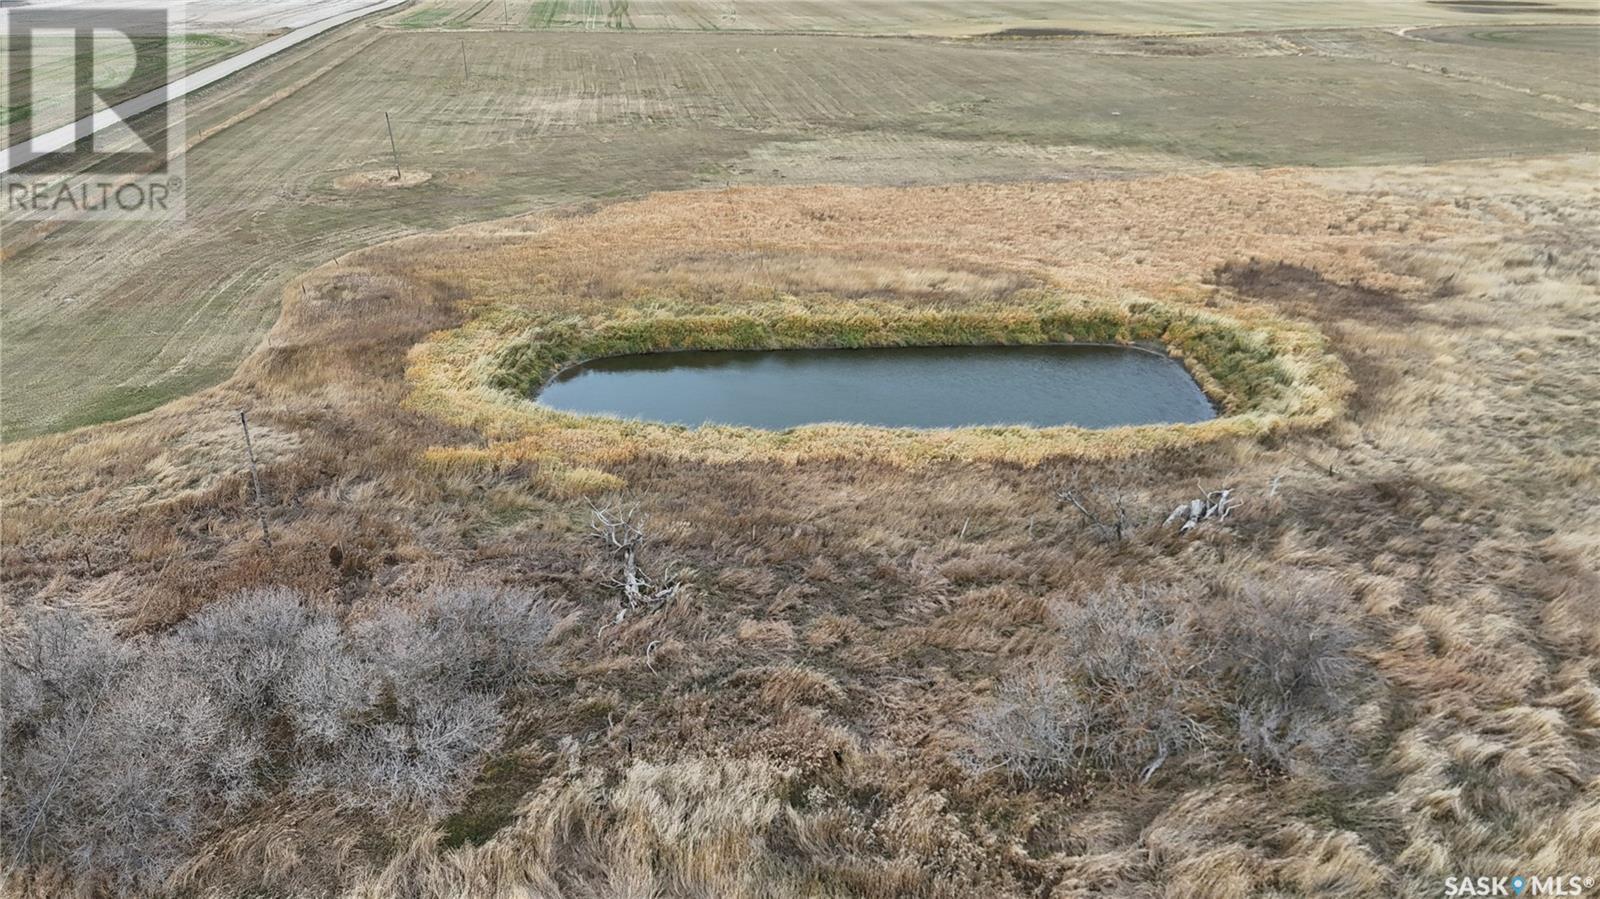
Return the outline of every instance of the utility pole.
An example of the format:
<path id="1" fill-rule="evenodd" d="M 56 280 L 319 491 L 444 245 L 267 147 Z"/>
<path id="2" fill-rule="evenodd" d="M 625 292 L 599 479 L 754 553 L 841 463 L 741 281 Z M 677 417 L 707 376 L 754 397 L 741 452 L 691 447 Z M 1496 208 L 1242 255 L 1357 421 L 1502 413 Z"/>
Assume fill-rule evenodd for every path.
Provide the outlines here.
<path id="1" fill-rule="evenodd" d="M 245 411 L 240 409 L 239 418 L 244 436 L 252 482 L 254 490 L 255 504 L 266 547 L 271 550 L 273 546 L 263 502 L 263 496 L 258 474 L 257 465 L 249 430 Z"/>
<path id="2" fill-rule="evenodd" d="M 470 72 L 468 66 L 468 60 L 466 50 L 466 41 L 463 36 L 461 43 L 461 50 L 464 78 L 464 80 L 470 80 Z"/>
<path id="3" fill-rule="evenodd" d="M 397 182 L 402 180 L 401 168 L 396 144 L 389 113 L 386 111 L 384 114 L 395 165 L 396 177 Z"/>

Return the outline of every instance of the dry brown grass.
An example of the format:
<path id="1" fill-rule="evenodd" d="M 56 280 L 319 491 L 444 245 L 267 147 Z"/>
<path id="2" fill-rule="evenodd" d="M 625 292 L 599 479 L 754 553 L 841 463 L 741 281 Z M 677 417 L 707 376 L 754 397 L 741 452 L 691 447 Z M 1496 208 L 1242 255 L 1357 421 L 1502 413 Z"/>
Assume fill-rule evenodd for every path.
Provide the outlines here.
<path id="1" fill-rule="evenodd" d="M 338 890 L 360 896 L 1318 895 L 1437 892 L 1446 874 L 1530 869 L 1584 874 L 1600 854 L 1599 522 L 1594 405 L 1600 198 L 1588 158 L 1316 174 L 1283 171 L 1100 182 L 893 190 L 753 190 L 664 195 L 583 215 L 506 221 L 370 249 L 308 274 L 286 293 L 284 317 L 239 374 L 224 386 L 126 422 L 4 447 L 6 595 L 15 603 L 77 603 L 114 616 L 126 631 L 163 627 L 235 587 L 273 582 L 368 609 L 453 578 L 536 585 L 576 610 L 553 639 L 554 668 L 517 711 L 515 732 L 451 820 L 383 821 L 268 805 L 213 840 L 174 884 L 201 894 Z M 1153 454 L 1142 493 L 1163 512 L 1204 486 L 1235 486 L 1247 504 L 1224 525 L 1181 538 L 1157 528 L 1120 542 L 1103 541 L 1055 498 L 1070 465 L 936 461 L 911 471 L 875 459 L 725 458 L 584 446 L 585 429 L 526 454 L 502 434 L 443 420 L 428 399 L 424 348 L 541 314 L 590 317 L 635 309 L 784 302 L 783 296 L 943 310 L 1007 304 L 1032 291 L 1308 321 L 1348 369 L 1357 393 L 1332 422 L 1274 436 L 1233 436 Z M 1047 612 L 1113 582 L 1233 582 L 1289 573 L 1334 583 L 1371 636 L 1358 648 L 1382 678 L 1352 721 L 1372 742 L 1346 780 L 1265 776 L 1227 758 L 1170 762 L 1145 786 L 1099 780 L 1033 787 L 959 764 L 968 722 L 1012 664 L 1056 648 Z M 656 523 L 651 552 L 684 566 L 685 596 L 667 608 L 601 631 L 616 607 L 585 529 L 588 503 L 624 490 Z M 223 437 L 240 406 L 257 422 L 275 549 L 260 545 L 241 463 Z M 51 893 L 47 872 L 12 874 L 16 892 Z M 1116 460 L 1088 458 L 1078 475 L 1107 474 Z"/>
<path id="2" fill-rule="evenodd" d="M 1262 307 L 1227 302 L 1198 283 L 1224 260 L 1264 256 L 1314 268 L 1342 281 L 1367 279 L 1373 292 L 1408 284 L 1358 255 L 1381 232 L 1416 232 L 1424 241 L 1453 228 L 1455 217 L 1438 208 L 1394 209 L 1380 199 L 1341 200 L 1281 173 L 1246 179 L 1226 175 L 910 190 L 823 188 L 796 190 L 748 189 L 665 195 L 578 218 L 468 227 L 410 245 L 402 262 L 415 279 L 458 285 L 475 314 L 468 326 L 435 337 L 412 352 L 413 405 L 486 434 L 496 441 L 483 451 L 495 459 L 611 464 L 638 454 L 714 460 L 876 458 L 902 465 L 949 458 L 1037 463 L 1053 456 L 1108 455 L 1324 423 L 1335 415 L 1347 389 L 1338 365 L 1325 360 L 1320 336 L 1275 318 Z M 1122 323 L 1112 339 L 1161 336 L 1161 328 L 1140 333 L 1141 306 L 1164 318 L 1198 316 L 1203 328 L 1250 335 L 1249 343 L 1270 346 L 1294 379 L 1295 397 L 1278 408 L 1189 428 L 1151 428 L 1094 434 L 1075 429 L 998 429 L 915 435 L 846 427 L 806 428 L 778 436 L 727 428 L 677 429 L 637 423 L 602 425 L 513 400 L 502 390 L 502 354 L 530 342 L 549 358 L 555 344 L 606 346 L 609 332 L 649 329 L 682 335 L 647 338 L 648 349 L 737 345 L 724 336 L 742 318 L 765 323 L 775 334 L 816 332 L 815 343 L 849 330 L 855 343 L 1009 342 L 1061 338 L 1028 326 L 1029 316 L 1107 316 Z M 1244 402 L 1207 378 L 1204 365 L 1190 366 L 1225 407 Z M 520 384 L 539 383 L 549 371 L 520 372 Z"/>

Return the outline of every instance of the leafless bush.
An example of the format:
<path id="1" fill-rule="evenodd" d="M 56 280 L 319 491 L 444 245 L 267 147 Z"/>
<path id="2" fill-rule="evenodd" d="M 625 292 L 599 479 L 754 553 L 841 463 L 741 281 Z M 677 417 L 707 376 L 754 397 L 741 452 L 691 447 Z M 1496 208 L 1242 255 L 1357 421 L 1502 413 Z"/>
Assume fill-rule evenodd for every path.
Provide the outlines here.
<path id="1" fill-rule="evenodd" d="M 1083 754 L 1081 745 L 1082 725 L 1088 718 L 1079 693 L 1062 671 L 1048 665 L 1035 665 L 1003 678 L 997 689 L 994 701 L 976 714 L 971 728 L 976 737 L 974 746 L 977 759 L 985 768 L 1002 767 L 1030 782 L 1073 769 Z"/>
<path id="2" fill-rule="evenodd" d="M 274 773 L 317 764 L 317 756 L 351 738 L 359 720 L 373 705 L 371 675 L 349 650 L 341 625 L 327 610 L 310 607 L 293 591 L 271 588 L 244 592 L 209 606 L 178 627 L 163 642 L 181 674 L 205 685 L 230 738 L 216 751 L 214 774 L 227 809 L 236 810 L 261 797 Z M 268 733 L 284 734 L 292 739 L 269 741 Z"/>
<path id="3" fill-rule="evenodd" d="M 1025 669 L 1007 681 L 996 704 L 978 716 L 975 744 L 988 764 L 1004 766 L 1029 778 L 1092 772 L 1148 779 L 1172 756 L 1206 742 L 1211 734 L 1200 718 L 1205 706 L 1204 678 L 1196 675 L 1204 663 L 1185 604 L 1170 590 L 1119 587 L 1089 596 L 1082 603 L 1057 607 L 1061 644 L 1052 657 Z"/>
<path id="4" fill-rule="evenodd" d="M 359 653 L 388 677 L 402 694 L 420 696 L 431 692 L 451 695 L 463 692 L 501 693 L 522 683 L 537 667 L 542 647 L 553 624 L 548 608 L 536 593 L 481 587 L 430 590 L 415 610 L 390 608 L 354 629 Z"/>
<path id="5" fill-rule="evenodd" d="M 225 816 L 271 793 L 284 782 L 330 794 L 341 804 L 442 813 L 463 792 L 501 732 L 500 696 L 532 671 L 551 626 L 550 611 L 533 593 L 481 589 L 431 591 L 413 610 L 389 612 L 351 632 L 327 611 L 310 607 L 291 591 L 269 590 L 244 593 L 212 606 L 163 637 L 120 641 L 98 622 L 65 612 L 29 613 L 8 645 L 4 665 L 4 773 L 0 834 L 20 865 L 40 859 L 64 863 L 83 875 L 124 890 L 148 890 Z"/>
<path id="6" fill-rule="evenodd" d="M 354 629 L 355 651 L 370 673 L 383 718 L 338 747 L 338 751 L 306 771 L 301 784 L 332 788 L 344 804 L 389 809 L 414 805 L 436 814 L 471 781 L 483 753 L 496 742 L 504 722 L 498 705 L 501 695 L 525 682 L 537 668 L 553 622 L 547 605 L 534 592 L 470 587 L 431 590 L 415 610 L 390 608 Z"/>
<path id="7" fill-rule="evenodd" d="M 75 707 L 93 703 L 105 685 L 116 678 L 130 660 L 131 653 L 104 624 L 71 611 L 34 606 L 24 612 L 21 632 L 5 654 L 4 677 L 0 679 L 0 720 L 7 733 Z"/>
<path id="8" fill-rule="evenodd" d="M 267 723 L 272 716 L 288 711 L 284 693 L 302 665 L 318 663 L 319 654 L 303 644 L 312 628 L 334 624 L 327 613 L 308 610 L 298 594 L 281 588 L 245 592 L 203 609 L 175 631 L 171 638 L 186 648 L 180 655 L 181 668 L 208 686 L 215 700 L 236 725 Z"/>
<path id="9" fill-rule="evenodd" d="M 7 694 L 35 699 L 9 708 L 4 747 L 4 799 L 0 822 L 8 849 L 22 862 L 41 854 L 68 861 L 79 870 L 98 872 L 121 888 L 138 888 L 171 866 L 208 822 L 210 768 L 223 737 L 222 719 L 207 689 L 175 668 L 170 653 L 150 641 L 120 644 L 104 625 L 66 611 L 27 615 L 19 649 L 5 660 Z"/>
<path id="10" fill-rule="evenodd" d="M 1287 771 L 1302 756 L 1327 766 L 1351 750 L 1343 722 L 1362 674 L 1354 649 L 1360 636 L 1342 608 L 1343 597 L 1320 581 L 1287 580 L 1249 581 L 1233 590 L 1217 591 L 1116 587 L 1055 608 L 1060 640 L 1052 653 L 1003 679 L 993 700 L 977 711 L 971 726 L 972 759 L 983 768 L 1002 767 L 1025 779 L 1090 776 L 1146 780 L 1170 760 L 1190 751 L 1226 749 L 1222 733 L 1232 730 L 1237 751 L 1262 770 Z"/>
<path id="11" fill-rule="evenodd" d="M 371 673 L 358 657 L 347 649 L 345 634 L 333 620 L 317 620 L 302 630 L 295 644 L 296 656 L 276 694 L 297 737 L 303 743 L 314 745 L 334 745 L 348 736 L 359 717 L 366 714 L 374 700 Z"/>
<path id="12" fill-rule="evenodd" d="M 1091 472 L 1079 467 L 1070 473 L 1057 495 L 1060 500 L 1071 505 L 1091 531 L 1101 540 L 1110 542 L 1128 539 L 1153 520 L 1145 506 L 1143 490 L 1152 477 L 1149 464 L 1136 460 L 1124 460 L 1107 469 Z"/>
<path id="13" fill-rule="evenodd" d="M 0 710 L 6 730 L 0 748 L 0 772 L 4 772 L 5 801 L 0 803 L 0 822 L 11 850 L 25 854 L 36 835 L 49 831 L 51 806 L 62 791 L 67 771 L 85 737 L 89 720 L 112 685 L 121 678 L 133 655 L 103 623 L 67 610 L 32 607 L 24 613 L 21 630 L 7 643 L 0 688 Z M 25 792 L 11 789 L 22 782 L 35 787 Z"/>
<path id="14" fill-rule="evenodd" d="M 167 659 L 154 659 L 139 665 L 83 722 L 59 721 L 53 738 L 36 742 L 61 788 L 44 812 L 42 835 L 82 868 L 112 872 L 113 879 L 123 886 L 142 885 L 162 875 L 185 855 L 193 841 L 214 823 L 216 814 L 211 766 L 224 736 L 223 720 L 204 686 L 174 671 Z"/>
<path id="15" fill-rule="evenodd" d="M 1349 598 L 1330 584 L 1315 580 L 1257 580 L 1248 580 L 1210 609 L 1210 630 L 1216 642 L 1215 668 L 1219 681 L 1229 686 L 1226 707 L 1237 725 L 1239 751 L 1256 765 L 1272 771 L 1290 771 L 1297 756 L 1306 756 L 1322 765 L 1337 763 L 1352 752 L 1348 731 L 1341 723 L 1352 709 L 1365 666 L 1355 651 L 1361 634 L 1346 610 Z"/>
<path id="16" fill-rule="evenodd" d="M 332 790 L 340 804 L 389 811 L 412 806 L 436 815 L 444 814 L 476 774 L 483 753 L 498 740 L 504 718 L 494 699 L 483 695 L 468 694 L 448 700 L 426 697 L 382 721 L 358 731 L 352 739 L 342 742 L 331 755 L 303 773 L 302 784 Z"/>
<path id="17" fill-rule="evenodd" d="M 1172 756 L 1204 742 L 1210 735 L 1198 717 L 1204 704 L 1204 688 L 1197 674 L 1206 662 L 1203 648 L 1195 638 L 1191 599 L 1172 588 L 1120 587 L 1091 595 L 1082 603 L 1057 608 L 1056 613 L 1064 643 L 1061 653 L 1064 662 L 1077 672 L 1090 716 L 1087 726 L 1092 737 L 1085 746 L 1085 760 L 1099 770 L 1137 772 L 1146 780 Z"/>

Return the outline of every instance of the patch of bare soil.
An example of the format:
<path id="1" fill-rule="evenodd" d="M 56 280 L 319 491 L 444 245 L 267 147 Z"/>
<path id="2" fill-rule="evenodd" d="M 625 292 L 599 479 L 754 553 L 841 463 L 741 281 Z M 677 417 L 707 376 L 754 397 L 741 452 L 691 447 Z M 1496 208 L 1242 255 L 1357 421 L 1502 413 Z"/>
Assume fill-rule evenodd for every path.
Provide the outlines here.
<path id="1" fill-rule="evenodd" d="M 1314 321 L 1330 339 L 1338 356 L 1344 361 L 1357 388 L 1350 407 L 1359 415 L 1387 401 L 1388 393 L 1404 375 L 1405 363 L 1387 353 L 1374 351 L 1357 336 L 1372 327 L 1399 333 L 1425 319 L 1416 308 L 1415 299 L 1402 291 L 1372 287 L 1358 280 L 1346 283 L 1327 278 L 1317 270 L 1300 265 L 1255 260 L 1232 260 L 1214 269 L 1208 281 L 1243 298 L 1268 304 L 1296 317 Z"/>
<path id="2" fill-rule="evenodd" d="M 1314 269 L 1284 262 L 1268 263 L 1253 259 L 1248 261 L 1231 260 L 1217 267 L 1211 275 L 1211 282 L 1247 297 L 1269 300 L 1298 317 L 1327 322 L 1350 318 L 1376 321 L 1386 325 L 1401 326 L 1417 321 L 1418 313 L 1404 293 L 1396 290 L 1372 287 L 1357 281 L 1343 283 L 1329 279 Z"/>
<path id="3" fill-rule="evenodd" d="M 407 188 L 419 186 L 432 180 L 433 176 L 431 172 L 415 170 L 405 170 L 398 172 L 392 170 L 357 172 L 342 176 L 334 181 L 334 188 L 343 191 L 361 191 L 377 189 Z"/>

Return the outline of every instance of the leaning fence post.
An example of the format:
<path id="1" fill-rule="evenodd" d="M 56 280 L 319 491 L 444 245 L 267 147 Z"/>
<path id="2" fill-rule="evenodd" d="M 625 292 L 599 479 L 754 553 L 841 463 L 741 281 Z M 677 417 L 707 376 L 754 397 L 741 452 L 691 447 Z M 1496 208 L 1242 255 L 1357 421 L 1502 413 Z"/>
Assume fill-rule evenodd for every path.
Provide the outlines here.
<path id="1" fill-rule="evenodd" d="M 258 473 L 257 466 L 245 411 L 240 409 L 239 418 L 243 432 L 254 493 L 256 510 L 265 545 L 270 550 L 273 546 L 263 502 L 263 496 Z"/>

